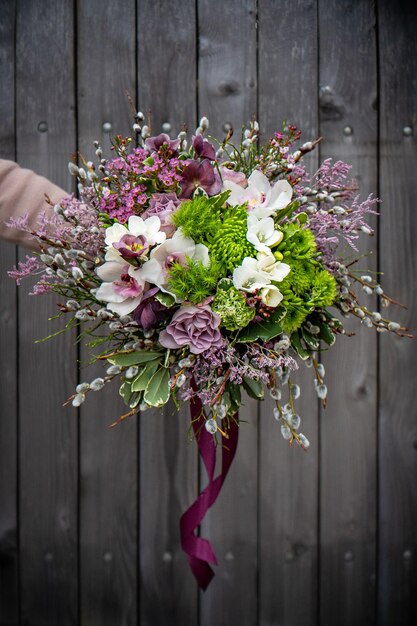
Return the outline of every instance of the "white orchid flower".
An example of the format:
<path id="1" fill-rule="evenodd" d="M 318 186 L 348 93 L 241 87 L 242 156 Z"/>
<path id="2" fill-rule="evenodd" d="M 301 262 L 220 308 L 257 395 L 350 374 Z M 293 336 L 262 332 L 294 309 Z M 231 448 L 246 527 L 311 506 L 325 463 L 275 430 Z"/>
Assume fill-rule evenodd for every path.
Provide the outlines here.
<path id="1" fill-rule="evenodd" d="M 250 214 L 247 219 L 247 240 L 254 245 L 255 249 L 261 252 L 269 253 L 272 246 L 277 244 L 283 239 L 283 235 L 282 231 L 276 230 L 273 219 L 271 217 L 267 217 L 259 219 L 254 215 Z"/>
<path id="2" fill-rule="evenodd" d="M 276 261 L 276 260 L 272 253 L 267 254 L 260 252 L 257 256 L 257 260 L 258 264 L 257 267 L 259 271 L 265 273 L 269 277 L 270 281 L 281 282 L 289 273 L 291 269 L 288 264 Z"/>
<path id="3" fill-rule="evenodd" d="M 167 288 L 167 272 L 173 262 L 185 262 L 187 257 L 196 260 L 200 260 L 206 268 L 210 263 L 208 248 L 202 244 L 197 244 L 190 238 L 184 236 L 180 227 L 175 233 L 172 238 L 168 239 L 152 250 L 149 261 L 144 264 L 140 271 L 143 279 L 157 286 L 163 291 L 170 293 Z"/>
<path id="4" fill-rule="evenodd" d="M 248 186 L 244 188 L 230 180 L 225 180 L 223 186 L 223 190 L 232 190 L 227 203 L 231 205 L 240 205 L 247 202 L 249 211 L 259 218 L 271 217 L 275 212 L 287 206 L 291 202 L 293 191 L 292 186 L 285 180 L 281 180 L 277 182 L 272 186 L 266 176 L 258 170 L 254 170 L 248 179 Z"/>
<path id="5" fill-rule="evenodd" d="M 106 261 L 117 261 L 123 263 L 127 262 L 113 244 L 118 244 L 124 237 L 129 236 L 136 238 L 145 238 L 147 246 L 152 246 L 157 244 L 161 244 L 166 238 L 166 233 L 161 230 L 161 223 L 159 217 L 152 216 L 144 220 L 138 216 L 130 216 L 127 226 L 117 223 L 107 229 L 106 232 L 105 242 L 107 247 L 106 257 Z"/>
<path id="6" fill-rule="evenodd" d="M 112 311 L 117 313 L 121 316 L 131 313 L 140 303 L 142 299 L 145 286 L 145 282 L 140 274 L 140 270 L 125 262 L 123 264 L 118 261 L 108 261 L 97 269 L 97 273 L 103 282 L 95 293 L 95 297 L 101 302 L 107 303 L 107 308 Z"/>
<path id="7" fill-rule="evenodd" d="M 269 307 L 277 307 L 283 299 L 283 295 L 280 291 L 276 286 L 271 284 L 264 287 L 260 291 L 261 300 L 264 304 Z"/>
<path id="8" fill-rule="evenodd" d="M 245 257 L 241 265 L 234 269 L 233 274 L 233 283 L 235 288 L 251 293 L 269 284 L 270 280 L 266 273 L 258 270 L 258 260 L 250 257 Z"/>

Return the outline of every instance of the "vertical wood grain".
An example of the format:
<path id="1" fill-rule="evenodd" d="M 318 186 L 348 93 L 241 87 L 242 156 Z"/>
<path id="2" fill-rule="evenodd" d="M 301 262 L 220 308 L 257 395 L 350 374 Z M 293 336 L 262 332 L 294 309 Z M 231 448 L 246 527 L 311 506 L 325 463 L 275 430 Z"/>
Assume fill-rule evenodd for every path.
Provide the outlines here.
<path id="1" fill-rule="evenodd" d="M 256 624 L 257 618 L 257 454 L 257 435 L 258 407 L 256 402 L 246 398 L 245 405 L 240 412 L 239 445 L 234 462 L 217 502 L 208 514 L 202 526 L 202 536 L 209 538 L 219 560 L 216 576 L 207 591 L 201 595 L 201 622 L 204 626 L 238 624 Z M 237 143 L 240 139 L 241 130 L 256 113 L 257 103 L 256 46 L 256 2 L 252 0 L 235 0 L 218 5 L 214 12 L 212 2 L 205 0 L 198 0 L 198 20 L 199 38 L 198 61 L 199 115 L 207 115 L 211 124 L 207 134 L 222 139 L 226 133 L 222 125 L 229 123 L 234 129 Z"/>
<path id="2" fill-rule="evenodd" d="M 0 246 L 0 290 L 2 301 L 0 317 L 0 482 L 0 624 L 17 624 L 19 612 L 18 601 L 18 528 L 17 505 L 17 436 L 18 422 L 17 399 L 17 299 L 16 286 L 6 273 L 7 268 L 11 268 L 16 262 L 16 246 L 3 242 Z M 2 17 L 0 23 L 0 75 L 4 84 L 8 88 L 0 90 L 0 158 L 15 160 L 15 126 L 14 122 L 15 104 L 14 90 L 15 86 L 15 29 L 16 9 L 15 2 L 0 0 L 0 13 Z"/>
<path id="3" fill-rule="evenodd" d="M 355 331 L 355 338 L 339 337 L 331 353 L 323 355 L 329 392 L 328 404 L 321 414 L 320 560 L 320 625 L 374 625 L 374 604 L 375 566 L 376 518 L 376 378 L 377 359 L 375 330 L 360 326 L 356 320 L 345 322 L 346 329 Z M 320 149 L 321 160 L 330 157 L 343 160 L 352 165 L 351 175 L 358 181 L 361 196 L 364 200 L 370 192 L 377 193 L 377 147 L 375 6 L 373 2 L 352 3 L 335 1 L 319 2 L 320 61 L 320 134 L 324 137 Z M 376 240 L 362 235 L 358 242 L 361 254 L 374 249 L 372 256 L 362 259 L 356 267 L 376 270 Z M 359 300 L 373 311 L 377 305 L 375 299 L 359 292 Z"/>
<path id="4" fill-rule="evenodd" d="M 132 418 L 111 431 L 107 426 L 126 411 L 115 384 L 106 387 L 98 393 L 90 392 L 80 412 L 80 554 L 81 624 L 88 626 L 133 626 L 137 624 L 137 542 L 138 472 L 137 418 Z M 96 162 L 93 141 L 97 139 L 101 144 L 105 158 L 112 158 L 111 137 L 116 134 L 130 135 L 133 119 L 125 90 L 134 98 L 136 86 L 135 65 L 135 0 L 120 3 L 103 3 L 99 1 L 77 2 L 77 49 L 78 149 L 83 156 Z M 85 367 L 95 349 L 82 346 L 80 380 L 89 382 L 98 376 L 103 376 L 105 368 L 103 362 L 91 367 Z M 104 123 L 111 124 L 110 132 L 103 132 Z"/>
<path id="5" fill-rule="evenodd" d="M 51 333 L 60 326 L 46 320 L 57 311 L 52 298 L 30 297 L 26 295 L 26 287 L 22 287 L 19 296 L 19 340 L 20 484 L 21 610 L 22 622 L 26 625 L 72 626 L 77 623 L 78 602 L 77 581 L 77 415 L 61 406 L 73 389 L 76 370 L 75 350 L 72 336 L 65 335 L 35 346 L 34 341 Z M 71 2 L 46 0 L 38 3 L 18 1 L 16 98 L 17 116 L 17 156 L 20 164 L 32 168 L 63 187 L 70 189 L 71 183 L 67 168 L 68 156 L 75 148 L 73 19 Z"/>
<path id="6" fill-rule="evenodd" d="M 417 231 L 416 205 L 417 185 L 417 49 L 415 35 L 417 20 L 417 8 L 414 2 L 383 0 L 378 3 L 380 74 L 380 192 L 382 199 L 380 233 L 380 266 L 383 273 L 382 284 L 386 292 L 407 305 L 408 311 L 402 311 L 395 307 L 388 308 L 387 315 L 410 327 L 415 335 L 417 327 L 417 291 L 416 286 L 417 256 L 415 243 Z M 417 591 L 417 410 L 415 401 L 417 360 L 415 340 L 399 339 L 386 333 L 380 339 L 380 368 L 379 493 L 378 626 L 410 626 L 417 621 L 416 595 Z"/>
<path id="7" fill-rule="evenodd" d="M 260 406 L 259 493 L 260 547 L 259 624 L 266 626 L 278 625 L 301 626 L 316 624 L 317 582 L 317 472 L 319 445 L 317 401 L 313 389 L 313 374 L 301 364 L 300 371 L 290 378 L 301 385 L 301 396 L 297 403 L 297 409 L 302 419 L 301 430 L 312 443 L 307 453 L 297 446 L 290 448 L 281 436 L 279 424 L 273 419 L 273 404 L 270 397 Z M 259 116 L 264 143 L 275 130 L 280 130 L 283 120 L 296 125 L 303 130 L 302 140 L 307 141 L 318 135 L 317 86 L 317 32 L 316 3 L 311 1 L 278 3 L 259 0 Z M 307 167 L 314 172 L 319 156 L 314 152 L 306 161 Z"/>
<path id="8" fill-rule="evenodd" d="M 169 623 L 196 625 L 198 619 L 197 586 L 180 546 L 179 517 L 197 496 L 197 450 L 195 442 L 187 443 L 189 417 L 187 407 L 179 414 L 171 403 L 161 411 L 149 410 L 140 416 L 140 538 L 139 549 L 140 571 L 140 622 L 142 626 L 164 626 Z M 196 122 L 196 15 L 195 4 L 192 0 L 176 3 L 163 0 L 152 2 L 138 2 L 137 28 L 138 58 L 138 106 L 145 114 L 151 109 L 152 134 L 156 135 L 162 132 L 162 123 L 171 124 L 171 136 L 175 137 L 185 122 L 192 130 Z"/>

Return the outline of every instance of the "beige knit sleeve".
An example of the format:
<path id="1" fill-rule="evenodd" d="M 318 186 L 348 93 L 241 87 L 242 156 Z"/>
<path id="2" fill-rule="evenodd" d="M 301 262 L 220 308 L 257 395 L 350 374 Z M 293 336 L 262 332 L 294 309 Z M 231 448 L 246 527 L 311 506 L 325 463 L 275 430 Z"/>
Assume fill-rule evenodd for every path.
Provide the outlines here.
<path id="1" fill-rule="evenodd" d="M 29 214 L 29 224 L 32 228 L 36 227 L 38 215 L 45 210 L 51 210 L 45 199 L 46 193 L 54 204 L 69 194 L 43 177 L 36 174 L 30 170 L 22 168 L 14 162 L 0 159 L 0 238 L 21 245 L 31 248 L 36 248 L 36 242 L 26 233 L 7 227 L 5 223 L 12 217 L 14 218 Z"/>

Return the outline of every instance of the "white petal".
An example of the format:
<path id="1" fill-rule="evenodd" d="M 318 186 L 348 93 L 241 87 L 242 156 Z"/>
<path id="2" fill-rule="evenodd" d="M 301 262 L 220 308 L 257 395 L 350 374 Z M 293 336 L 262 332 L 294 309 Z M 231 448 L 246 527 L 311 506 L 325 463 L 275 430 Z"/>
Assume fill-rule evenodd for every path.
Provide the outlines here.
<path id="1" fill-rule="evenodd" d="M 275 210 L 275 211 L 286 207 L 290 203 L 292 198 L 293 190 L 292 186 L 285 180 L 280 180 L 273 186 L 271 190 L 271 194 L 269 202 L 269 206 Z"/>
<path id="2" fill-rule="evenodd" d="M 269 237 L 265 239 L 265 244 L 271 247 L 276 244 L 280 242 L 281 239 L 280 234 L 278 231 L 274 230 L 274 231 Z"/>
<path id="3" fill-rule="evenodd" d="M 142 296 L 135 298 L 129 298 L 119 303 L 113 302 L 107 306 L 108 309 L 119 314 L 121 316 L 126 315 L 132 312 L 140 303 Z"/>
<path id="4" fill-rule="evenodd" d="M 267 306 L 272 307 L 276 307 L 281 302 L 283 298 L 282 294 L 277 287 L 273 285 L 269 285 L 261 289 L 260 293 L 262 302 Z"/>
<path id="5" fill-rule="evenodd" d="M 116 222 L 114 225 L 106 229 L 106 234 L 105 241 L 107 246 L 111 246 L 114 242 L 119 242 L 122 237 L 128 233 L 128 229 L 123 225 Z"/>
<path id="6" fill-rule="evenodd" d="M 233 206 L 242 204 L 248 199 L 246 194 L 246 190 L 239 185 L 229 180 L 225 180 L 223 184 L 223 190 L 231 190 L 231 193 L 227 201 L 229 205 Z"/>
<path id="7" fill-rule="evenodd" d="M 247 226 L 248 230 L 251 229 L 257 228 L 260 220 L 259 219 L 254 213 L 254 211 L 252 211 L 252 212 L 248 214 L 247 221 Z"/>
<path id="8" fill-rule="evenodd" d="M 130 216 L 128 222 L 128 228 L 130 233 L 137 237 L 138 236 L 143 235 L 145 232 L 144 221 L 141 217 L 134 215 L 135 216 Z"/>
<path id="9" fill-rule="evenodd" d="M 155 216 L 151 216 L 144 221 L 144 224 L 148 233 L 150 233 L 154 234 L 160 230 L 161 223 L 159 217 L 154 215 Z"/>
<path id="10" fill-rule="evenodd" d="M 260 219 L 272 216 L 274 213 L 274 209 L 269 206 L 260 205 L 252 209 L 250 214 L 255 216 Z"/>
<path id="11" fill-rule="evenodd" d="M 107 282 L 111 282 L 117 280 L 119 280 L 126 262 L 122 264 L 118 262 L 109 261 L 97 268 L 96 272 L 102 281 Z"/>
<path id="12" fill-rule="evenodd" d="M 251 257 L 245 257 L 243 260 L 242 265 L 245 269 L 255 271 L 257 271 L 257 260 Z"/>
<path id="13" fill-rule="evenodd" d="M 269 273 L 270 279 L 277 282 L 281 282 L 289 273 L 291 270 L 289 264 L 279 262 L 275 264 L 275 267 L 273 271 Z"/>
<path id="14" fill-rule="evenodd" d="M 207 247 L 203 244 L 196 244 L 193 258 L 196 260 L 200 260 L 205 267 L 208 267 L 210 264 L 209 252 Z"/>
<path id="15" fill-rule="evenodd" d="M 271 236 L 275 232 L 274 222 L 272 218 L 270 217 L 265 217 L 267 218 L 262 218 L 259 222 L 259 231 L 263 233 L 265 237 Z"/>
<path id="16" fill-rule="evenodd" d="M 121 256 L 118 250 L 112 246 L 107 249 L 105 256 L 105 260 L 110 262 L 111 261 L 125 264 L 126 262 Z"/>
<path id="17" fill-rule="evenodd" d="M 129 275 L 135 279 L 138 283 L 140 285 L 143 287 L 146 281 L 142 273 L 140 268 L 135 267 L 131 265 L 129 265 L 128 272 Z"/>
<path id="18" fill-rule="evenodd" d="M 259 170 L 254 170 L 251 174 L 248 179 L 248 187 L 253 186 L 257 189 L 258 192 L 262 193 L 266 196 L 270 190 L 270 184 L 268 178 Z"/>
<path id="19" fill-rule="evenodd" d="M 159 244 L 163 243 L 166 239 L 166 232 L 164 231 L 159 231 L 153 235 L 152 240 L 153 244 Z"/>
<path id="20" fill-rule="evenodd" d="M 236 268 L 233 273 L 233 283 L 235 288 L 244 290 L 245 291 L 252 292 L 261 287 L 270 283 L 269 278 L 253 269 L 248 267 L 244 267 L 242 263 L 242 265 Z"/>
<path id="21" fill-rule="evenodd" d="M 121 296 L 115 293 L 113 288 L 113 284 L 109 282 L 105 282 L 100 286 L 96 292 L 96 296 L 97 300 L 104 302 L 122 302 L 126 299 Z"/>
<path id="22" fill-rule="evenodd" d="M 163 272 L 161 264 L 154 258 L 152 258 L 144 264 L 139 271 L 142 280 L 152 283 L 159 286 L 163 280 Z"/>
<path id="23" fill-rule="evenodd" d="M 259 249 L 258 247 L 260 244 L 258 237 L 256 233 L 252 231 L 248 231 L 247 234 L 247 240 L 254 245 L 257 250 Z"/>

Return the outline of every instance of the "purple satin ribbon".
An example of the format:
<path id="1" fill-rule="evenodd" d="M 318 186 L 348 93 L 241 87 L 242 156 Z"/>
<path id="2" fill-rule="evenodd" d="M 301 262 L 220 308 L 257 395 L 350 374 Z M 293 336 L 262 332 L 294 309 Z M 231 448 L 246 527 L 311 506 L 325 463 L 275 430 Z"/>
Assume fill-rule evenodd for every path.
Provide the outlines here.
<path id="1" fill-rule="evenodd" d="M 238 440 L 238 417 L 236 413 L 236 421 L 232 420 L 228 431 L 228 439 L 222 444 L 222 464 L 221 473 L 214 479 L 216 460 L 216 448 L 212 434 L 208 433 L 204 425 L 205 421 L 202 410 L 202 404 L 196 396 L 191 402 L 191 416 L 193 428 L 198 444 L 199 452 L 207 472 L 209 481 L 208 485 L 200 494 L 196 500 L 182 515 L 180 521 L 181 545 L 187 556 L 188 562 L 200 588 L 206 590 L 214 575 L 209 563 L 217 565 L 218 561 L 209 541 L 196 535 L 195 532 L 205 516 L 208 510 L 215 502 L 219 494 L 236 452 Z"/>

